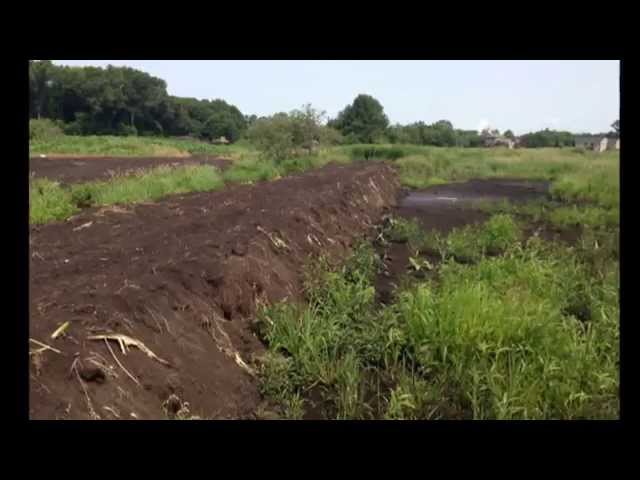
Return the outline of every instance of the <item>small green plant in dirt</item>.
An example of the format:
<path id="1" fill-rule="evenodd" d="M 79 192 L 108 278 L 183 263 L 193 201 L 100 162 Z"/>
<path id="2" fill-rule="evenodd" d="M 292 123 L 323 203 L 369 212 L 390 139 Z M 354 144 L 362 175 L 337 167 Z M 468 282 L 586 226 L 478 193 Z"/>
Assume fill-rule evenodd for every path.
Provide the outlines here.
<path id="1" fill-rule="evenodd" d="M 442 241 L 441 236 L 435 231 L 425 231 L 415 219 L 411 220 L 389 217 L 383 225 L 382 230 L 378 237 L 383 244 L 387 241 L 399 243 L 407 243 L 410 249 L 415 252 L 422 253 L 432 253 L 438 250 Z"/>
<path id="2" fill-rule="evenodd" d="M 389 218 L 386 223 L 386 227 L 383 234 L 386 239 L 392 242 L 403 243 L 410 242 L 417 243 L 422 237 L 423 231 L 415 220 L 408 220 L 400 218 Z"/>

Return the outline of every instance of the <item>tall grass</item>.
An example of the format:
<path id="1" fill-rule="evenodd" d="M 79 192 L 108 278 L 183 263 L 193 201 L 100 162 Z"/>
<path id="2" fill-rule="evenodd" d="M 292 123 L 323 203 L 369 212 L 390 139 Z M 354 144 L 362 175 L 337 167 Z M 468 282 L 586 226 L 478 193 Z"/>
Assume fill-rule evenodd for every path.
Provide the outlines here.
<path id="1" fill-rule="evenodd" d="M 83 183 L 64 188 L 57 183 L 39 179 L 32 182 L 30 190 L 30 222 L 35 224 L 61 220 L 70 216 L 81 208 L 96 205 L 107 205 L 119 203 L 132 203 L 157 199 L 170 194 L 215 190 L 225 186 L 222 178 L 216 169 L 210 166 L 189 166 L 173 168 L 164 166 L 142 171 L 135 175 L 115 177 L 109 180 Z"/>
<path id="2" fill-rule="evenodd" d="M 71 195 L 68 189 L 61 187 L 59 183 L 51 181 L 47 179 L 36 179 L 31 181 L 29 199 L 30 224 L 40 224 L 58 220 L 62 220 L 76 213 L 80 209 L 72 202 Z"/>
<path id="3" fill-rule="evenodd" d="M 516 149 L 450 148 L 422 147 L 422 152 L 406 156 L 394 162 L 398 165 L 402 181 L 405 185 L 416 188 L 422 188 L 438 183 L 467 180 L 473 178 L 508 177 L 555 180 L 562 178 L 572 178 L 571 175 L 584 175 L 580 172 L 591 172 L 588 176 L 592 179 L 600 172 L 607 172 L 607 180 L 610 186 L 617 175 L 618 152 L 606 152 L 601 154 L 589 152 L 582 154 L 577 153 L 570 149 Z M 576 182 L 585 180 L 579 177 Z"/>
<path id="4" fill-rule="evenodd" d="M 283 405 L 282 416 L 286 416 L 293 401 L 298 419 L 309 405 L 301 401 L 310 388 L 322 391 L 327 418 L 463 418 L 528 419 L 615 418 L 619 415 L 618 392 L 618 270 L 613 243 L 603 243 L 595 250 L 589 232 L 578 251 L 533 238 L 523 244 L 516 242 L 517 230 L 508 217 L 499 214 L 474 232 L 480 243 L 506 247 L 502 256 L 488 256 L 482 247 L 471 265 L 455 262 L 453 234 L 443 240 L 447 260 L 439 267 L 437 280 L 415 284 L 400 291 L 394 304 L 376 310 L 372 280 L 378 264 L 372 249 L 365 245 L 357 249 L 353 257 L 340 269 L 332 269 L 322 262 L 309 269 L 308 306 L 276 304 L 261 313 L 263 335 L 270 348 L 263 367 L 263 391 Z"/>

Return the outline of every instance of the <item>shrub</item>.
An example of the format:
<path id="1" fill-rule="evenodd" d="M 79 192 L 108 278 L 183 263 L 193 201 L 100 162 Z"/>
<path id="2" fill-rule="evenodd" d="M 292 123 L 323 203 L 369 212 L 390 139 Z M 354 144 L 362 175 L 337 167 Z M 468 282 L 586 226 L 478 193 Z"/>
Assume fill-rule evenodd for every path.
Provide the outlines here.
<path id="1" fill-rule="evenodd" d="M 63 131 L 59 123 L 53 120 L 42 118 L 44 119 L 31 119 L 29 122 L 29 137 L 30 141 L 36 141 L 48 139 L 54 137 L 63 135 Z"/>
<path id="2" fill-rule="evenodd" d="M 351 148 L 351 153 L 352 159 L 357 160 L 385 159 L 396 160 L 407 155 L 407 152 L 403 149 L 399 147 L 388 147 L 368 145 L 369 146 L 356 146 Z"/>

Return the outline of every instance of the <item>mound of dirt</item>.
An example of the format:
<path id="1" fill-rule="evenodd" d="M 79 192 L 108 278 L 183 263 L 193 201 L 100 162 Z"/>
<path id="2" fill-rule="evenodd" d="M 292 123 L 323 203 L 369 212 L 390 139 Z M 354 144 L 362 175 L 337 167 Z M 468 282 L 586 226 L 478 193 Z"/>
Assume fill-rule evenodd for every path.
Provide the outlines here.
<path id="1" fill-rule="evenodd" d="M 145 419 L 195 415 L 208 418 L 251 418 L 261 400 L 250 361 L 265 350 L 251 330 L 251 319 L 257 303 L 301 298 L 301 268 L 310 255 L 322 254 L 338 261 L 349 251 L 352 241 L 363 234 L 394 204 L 399 186 L 394 171 L 383 163 L 345 166 L 329 166 L 306 174 L 251 186 L 236 186 L 220 191 L 173 197 L 157 203 L 87 210 L 66 222 L 30 228 L 30 339 L 31 358 L 30 379 L 30 417 L 40 419 L 134 418 Z M 67 321 L 66 331 L 53 339 L 52 333 Z M 43 348 L 45 343 L 56 351 Z"/>
<path id="2" fill-rule="evenodd" d="M 67 184 L 106 179 L 115 174 L 124 175 L 135 172 L 139 169 L 148 169 L 164 165 L 171 166 L 196 165 L 211 165 L 223 170 L 230 166 L 231 160 L 222 158 L 200 157 L 84 157 L 62 156 L 49 156 L 45 157 L 31 157 L 29 163 L 30 171 L 35 178 L 47 178 Z"/>

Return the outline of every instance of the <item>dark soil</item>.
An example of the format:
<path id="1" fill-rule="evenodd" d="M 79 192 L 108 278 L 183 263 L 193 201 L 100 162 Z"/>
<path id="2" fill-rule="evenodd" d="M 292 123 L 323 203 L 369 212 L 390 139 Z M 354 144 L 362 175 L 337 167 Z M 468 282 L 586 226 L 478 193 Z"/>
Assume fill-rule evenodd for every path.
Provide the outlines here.
<path id="1" fill-rule="evenodd" d="M 147 169 L 164 165 L 173 166 L 194 165 L 211 165 L 223 170 L 233 163 L 229 159 L 209 157 L 68 157 L 58 156 L 52 157 L 48 156 L 44 158 L 38 157 L 31 157 L 29 163 L 30 172 L 37 178 L 45 177 L 66 184 L 108 179 L 113 175 L 128 175 L 139 169 Z"/>
<path id="2" fill-rule="evenodd" d="M 92 409 L 101 419 L 158 419 L 174 413 L 175 404 L 202 418 L 252 418 L 261 400 L 257 380 L 241 364 L 253 365 L 252 359 L 264 352 L 264 347 L 251 330 L 250 320 L 259 302 L 302 299 L 300 270 L 310 256 L 324 254 L 336 260 L 345 257 L 355 239 L 364 235 L 395 203 L 399 187 L 394 170 L 383 164 L 361 164 L 346 166 L 330 166 L 298 176 L 250 186 L 234 186 L 221 191 L 175 196 L 153 204 L 88 209 L 68 221 L 30 228 L 30 337 L 62 352 L 46 350 L 31 356 L 30 381 L 30 417 L 40 419 L 88 419 Z M 107 333 L 123 334 L 141 342 L 168 365 L 148 356 L 134 345 L 124 355 L 116 341 L 108 344 L 87 337 Z M 51 334 L 67 320 L 71 324 L 55 341 Z M 116 363 L 114 354 L 139 385 Z M 80 167 L 74 179 L 87 178 Z"/>

